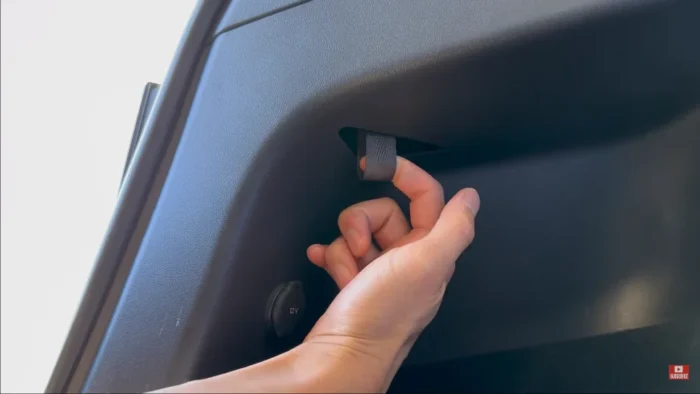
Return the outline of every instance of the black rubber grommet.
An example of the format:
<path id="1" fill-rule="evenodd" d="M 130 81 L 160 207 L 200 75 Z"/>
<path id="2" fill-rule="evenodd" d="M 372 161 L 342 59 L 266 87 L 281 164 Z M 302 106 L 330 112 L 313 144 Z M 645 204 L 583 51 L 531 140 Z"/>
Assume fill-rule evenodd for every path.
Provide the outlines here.
<path id="1" fill-rule="evenodd" d="M 302 282 L 298 281 L 291 281 L 293 282 L 283 283 L 276 287 L 268 300 L 266 314 L 268 325 L 278 338 L 282 338 L 287 336 L 292 333 L 303 316 L 306 304 L 305 296 Z"/>

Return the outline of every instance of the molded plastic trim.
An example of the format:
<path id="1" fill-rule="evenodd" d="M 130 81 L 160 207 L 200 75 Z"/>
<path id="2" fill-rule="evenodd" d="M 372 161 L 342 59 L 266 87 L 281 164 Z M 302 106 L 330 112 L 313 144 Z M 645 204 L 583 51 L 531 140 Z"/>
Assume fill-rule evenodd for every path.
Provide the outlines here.
<path id="1" fill-rule="evenodd" d="M 146 122 L 142 138 L 142 143 L 138 144 L 133 157 L 133 163 L 127 169 L 114 213 L 77 313 L 46 389 L 46 392 L 67 392 L 69 387 L 74 385 L 72 381 L 75 369 L 89 340 L 104 302 L 112 287 L 114 276 L 123 259 L 124 253 L 132 239 L 134 226 L 143 213 L 142 208 L 151 189 L 153 178 L 160 165 L 175 122 L 180 115 L 184 99 L 191 82 L 192 72 L 202 53 L 204 45 L 211 35 L 212 28 L 219 18 L 221 7 L 226 3 L 215 1 L 199 1 L 182 37 L 172 63 L 153 107 L 152 114 Z"/>

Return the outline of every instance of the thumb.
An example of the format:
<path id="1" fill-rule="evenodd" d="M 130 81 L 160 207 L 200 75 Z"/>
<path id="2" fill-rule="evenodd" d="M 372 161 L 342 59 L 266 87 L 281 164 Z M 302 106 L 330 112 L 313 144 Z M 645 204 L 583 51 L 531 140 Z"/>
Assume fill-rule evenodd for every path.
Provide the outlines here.
<path id="1" fill-rule="evenodd" d="M 442 211 L 438 220 L 427 236 L 423 238 L 420 242 L 425 242 L 429 248 L 439 255 L 439 259 L 441 263 L 454 263 L 461 254 L 472 241 L 474 237 L 474 219 L 480 208 L 480 199 L 476 190 L 472 188 L 466 188 L 458 192 L 446 205 Z"/>

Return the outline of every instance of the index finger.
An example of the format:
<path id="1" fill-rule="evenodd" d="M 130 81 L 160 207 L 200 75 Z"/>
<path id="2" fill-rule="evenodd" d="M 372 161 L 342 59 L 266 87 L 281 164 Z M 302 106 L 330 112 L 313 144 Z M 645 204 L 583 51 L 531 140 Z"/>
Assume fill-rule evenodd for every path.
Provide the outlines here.
<path id="1" fill-rule="evenodd" d="M 437 221 L 444 206 L 444 198 L 443 189 L 441 185 L 437 180 L 422 169 L 403 157 L 397 156 L 397 165 L 392 182 L 394 186 L 406 195 L 410 201 L 410 220 L 414 229 L 431 229 Z M 361 168 L 364 170 L 366 160 L 363 158 L 360 163 Z"/>

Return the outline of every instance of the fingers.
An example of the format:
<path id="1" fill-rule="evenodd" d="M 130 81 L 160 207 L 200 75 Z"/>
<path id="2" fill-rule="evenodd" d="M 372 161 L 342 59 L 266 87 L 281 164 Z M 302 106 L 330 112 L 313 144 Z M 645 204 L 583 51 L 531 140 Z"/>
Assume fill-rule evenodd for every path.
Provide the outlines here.
<path id="1" fill-rule="evenodd" d="M 364 257 L 372 246 L 372 235 L 382 249 L 388 248 L 402 237 L 409 233 L 410 227 L 406 218 L 397 203 L 388 197 L 358 203 L 344 210 L 339 216 L 338 223 L 341 233 L 346 240 L 354 256 L 358 258 Z"/>
<path id="2" fill-rule="evenodd" d="M 362 257 L 358 259 L 357 264 L 360 271 L 366 267 L 370 263 L 380 256 L 382 252 L 378 248 L 372 244 L 368 252 Z"/>
<path id="3" fill-rule="evenodd" d="M 339 237 L 334 242 L 327 246 L 318 244 L 311 245 L 307 250 L 307 255 L 310 261 L 316 265 L 326 270 L 336 283 L 340 289 L 344 288 L 363 268 L 380 255 L 380 251 L 372 245 L 362 258 L 356 259 L 350 251 L 347 243 L 343 237 Z"/>
<path id="4" fill-rule="evenodd" d="M 401 157 L 397 157 L 397 165 L 395 174 L 392 181 L 395 187 L 405 194 L 410 199 L 410 217 L 412 226 L 417 229 L 430 229 L 437 221 L 444 206 L 444 198 L 443 189 L 440 183 L 434 178 L 426 172 L 411 162 Z"/>
<path id="5" fill-rule="evenodd" d="M 319 244 L 313 244 L 307 248 L 307 256 L 312 263 L 324 269 L 326 265 L 325 257 L 325 253 L 327 246 Z"/>
<path id="6" fill-rule="evenodd" d="M 346 241 L 343 237 L 339 237 L 329 245 L 325 254 L 326 268 L 337 284 L 340 289 L 344 288 L 357 274 L 358 270 L 356 261 L 350 250 Z"/>
<path id="7" fill-rule="evenodd" d="M 474 237 L 474 219 L 480 207 L 480 199 L 478 193 L 473 188 L 468 188 L 460 191 L 450 200 L 443 210 L 436 224 L 428 234 L 421 242 L 423 247 L 429 249 L 431 254 L 439 254 L 435 260 L 453 263 L 461 254 L 472 241 Z"/>
<path id="8" fill-rule="evenodd" d="M 430 229 L 437 221 L 444 206 L 444 193 L 441 184 L 434 178 L 422 169 L 410 161 L 399 156 L 397 159 L 396 171 L 392 180 L 394 186 L 407 196 L 411 202 L 410 205 L 410 218 L 412 226 L 416 228 Z M 363 158 L 360 162 L 360 167 L 364 170 L 367 161 Z"/>
<path id="9" fill-rule="evenodd" d="M 381 254 L 372 243 L 373 238 L 383 250 L 408 244 L 421 239 L 432 230 L 441 218 L 441 213 L 445 207 L 443 190 L 441 184 L 429 174 L 411 162 L 401 157 L 397 157 L 397 167 L 392 181 L 395 187 L 405 194 L 410 199 L 410 214 L 412 227 L 395 201 L 385 198 L 367 201 L 356 204 L 343 211 L 337 220 L 342 235 L 329 246 L 313 245 L 307 249 L 308 258 L 315 264 L 326 269 L 341 289 L 353 279 L 361 269 Z M 361 159 L 360 166 L 363 170 L 367 160 Z"/>

